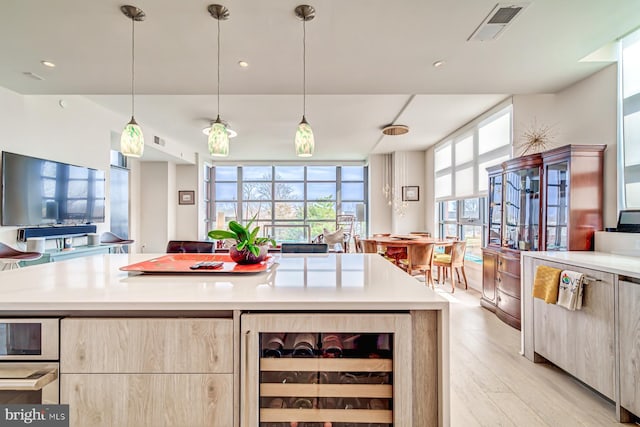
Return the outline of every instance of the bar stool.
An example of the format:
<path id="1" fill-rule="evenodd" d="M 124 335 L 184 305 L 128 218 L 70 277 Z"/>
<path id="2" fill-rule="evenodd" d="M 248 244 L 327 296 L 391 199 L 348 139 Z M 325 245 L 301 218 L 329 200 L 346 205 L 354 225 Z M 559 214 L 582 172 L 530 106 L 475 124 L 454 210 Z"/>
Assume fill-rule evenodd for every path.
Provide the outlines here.
<path id="1" fill-rule="evenodd" d="M 4 264 L 0 270 L 10 270 L 16 268 L 20 268 L 19 262 L 22 261 L 35 260 L 41 258 L 42 253 L 38 252 L 25 252 L 17 250 L 7 245 L 0 243 L 0 263 Z"/>
<path id="2" fill-rule="evenodd" d="M 101 236 L 101 243 L 114 245 L 114 253 L 123 253 L 122 246 L 133 244 L 135 240 L 124 239 L 110 232 L 104 232 Z"/>

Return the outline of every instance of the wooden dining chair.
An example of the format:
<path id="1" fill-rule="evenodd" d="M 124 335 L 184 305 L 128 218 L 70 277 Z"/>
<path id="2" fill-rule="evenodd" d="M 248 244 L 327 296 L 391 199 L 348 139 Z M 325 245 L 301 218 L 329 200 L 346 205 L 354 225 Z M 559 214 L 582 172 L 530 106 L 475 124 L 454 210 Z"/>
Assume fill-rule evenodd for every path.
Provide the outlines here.
<path id="1" fill-rule="evenodd" d="M 374 240 L 363 239 L 361 240 L 362 248 L 364 253 L 378 253 L 378 245 L 376 241 Z"/>
<path id="2" fill-rule="evenodd" d="M 434 253 L 435 243 L 426 243 L 424 244 L 415 244 L 408 247 L 408 255 L 407 259 L 400 260 L 400 266 L 407 271 L 407 273 L 413 276 L 415 272 L 425 275 L 425 283 L 432 288 L 435 288 L 432 272 L 433 268 Z"/>
<path id="3" fill-rule="evenodd" d="M 363 243 L 360 237 L 360 235 L 354 235 L 353 237 L 355 252 L 358 253 L 363 253 Z"/>
<path id="4" fill-rule="evenodd" d="M 468 283 L 464 266 L 464 259 L 466 248 L 466 241 L 460 241 L 452 243 L 450 254 L 435 254 L 434 257 L 433 266 L 438 269 L 438 282 L 442 281 L 444 284 L 445 271 L 450 269 L 450 277 L 452 289 L 452 294 L 455 290 L 455 283 L 454 272 L 455 270 L 459 283 L 461 273 L 464 280 L 464 286 L 466 290 L 468 287 Z"/>

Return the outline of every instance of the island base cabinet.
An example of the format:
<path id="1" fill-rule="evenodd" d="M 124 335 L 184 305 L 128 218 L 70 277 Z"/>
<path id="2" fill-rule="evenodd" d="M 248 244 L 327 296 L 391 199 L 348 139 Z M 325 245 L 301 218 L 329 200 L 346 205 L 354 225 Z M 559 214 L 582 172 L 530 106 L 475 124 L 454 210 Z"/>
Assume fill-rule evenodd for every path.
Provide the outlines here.
<path id="1" fill-rule="evenodd" d="M 435 424 L 429 424 L 424 420 L 412 420 L 412 326 L 410 314 L 250 314 L 241 315 L 241 388 L 243 392 L 241 412 L 241 427 L 264 427 L 296 425 L 321 426 L 329 424 L 335 426 L 390 426 L 405 427 L 437 424 L 437 414 L 432 414 Z M 435 380 L 432 388 L 438 389 Z M 427 376 L 419 380 L 429 381 Z"/>
<path id="2" fill-rule="evenodd" d="M 70 427 L 113 427 L 140 427 L 183 426 L 196 427 L 229 426 L 233 425 L 233 412 L 229 410 L 233 405 L 233 375 L 224 374 L 64 374 L 61 377 L 61 403 L 69 404 Z"/>
<path id="3" fill-rule="evenodd" d="M 637 305 L 640 300 L 640 283 L 634 283 L 619 279 L 619 311 L 620 381 L 620 405 L 624 409 L 640 417 L 640 312 Z"/>

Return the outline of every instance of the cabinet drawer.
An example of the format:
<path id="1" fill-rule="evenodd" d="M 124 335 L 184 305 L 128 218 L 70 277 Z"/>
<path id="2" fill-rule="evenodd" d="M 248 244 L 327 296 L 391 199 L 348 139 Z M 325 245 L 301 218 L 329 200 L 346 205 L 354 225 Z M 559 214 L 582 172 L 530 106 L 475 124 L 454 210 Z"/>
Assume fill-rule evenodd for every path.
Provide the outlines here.
<path id="1" fill-rule="evenodd" d="M 640 415 L 640 373 L 638 367 L 640 363 L 640 322 L 640 312 L 638 309 L 638 301 L 640 301 L 640 284 L 619 280 L 619 308 L 620 342 L 620 404 L 626 409 L 637 415 Z"/>
<path id="2" fill-rule="evenodd" d="M 63 373 L 231 373 L 233 369 L 233 324 L 231 319 L 180 319 L 92 318 L 68 318 L 61 321 L 60 368 Z"/>
<path id="3" fill-rule="evenodd" d="M 520 278 L 503 272 L 497 272 L 497 288 L 510 296 L 520 299 L 521 289 Z"/>
<path id="4" fill-rule="evenodd" d="M 233 375 L 228 374 L 62 374 L 60 378 L 60 389 L 61 403 L 69 404 L 70 427 L 108 427 L 112 426 L 131 427 L 188 426 L 192 427 L 229 426 L 233 425 Z"/>
<path id="5" fill-rule="evenodd" d="M 520 299 L 507 294 L 502 291 L 498 288 L 497 295 L 497 308 L 503 312 L 511 316 L 516 319 L 520 320 Z"/>
<path id="6" fill-rule="evenodd" d="M 508 256 L 501 253 L 498 257 L 498 263 L 497 267 L 498 271 L 505 272 L 518 277 L 520 276 L 520 257 Z"/>

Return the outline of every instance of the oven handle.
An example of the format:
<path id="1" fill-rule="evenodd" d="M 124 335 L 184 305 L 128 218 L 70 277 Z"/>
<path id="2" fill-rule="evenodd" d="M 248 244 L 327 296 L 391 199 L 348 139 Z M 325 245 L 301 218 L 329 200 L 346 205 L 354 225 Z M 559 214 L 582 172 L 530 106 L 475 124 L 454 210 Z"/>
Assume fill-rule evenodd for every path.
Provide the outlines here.
<path id="1" fill-rule="evenodd" d="M 50 368 L 52 369 L 38 371 L 34 374 L 27 378 L 0 378 L 0 390 L 23 391 L 37 391 L 42 389 L 49 384 L 58 379 L 58 368 Z"/>

